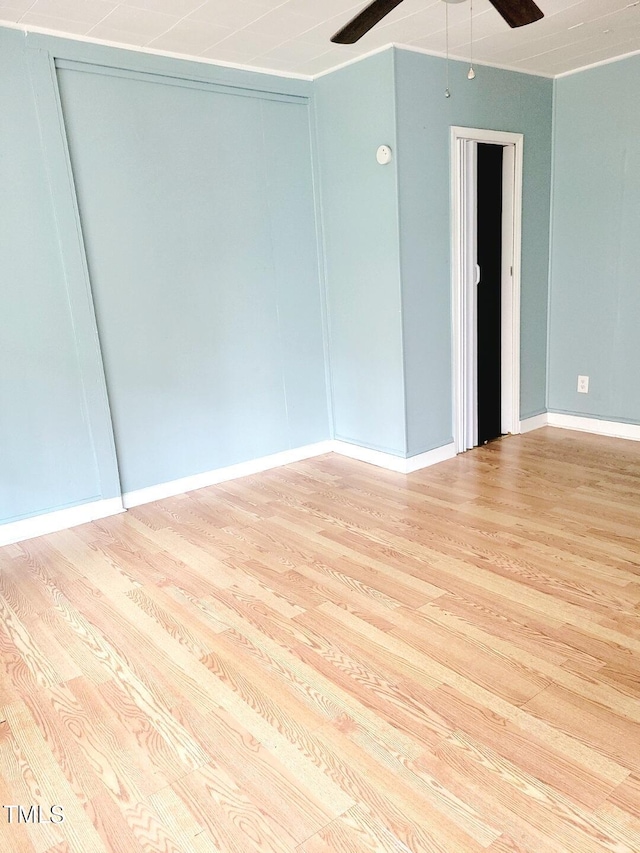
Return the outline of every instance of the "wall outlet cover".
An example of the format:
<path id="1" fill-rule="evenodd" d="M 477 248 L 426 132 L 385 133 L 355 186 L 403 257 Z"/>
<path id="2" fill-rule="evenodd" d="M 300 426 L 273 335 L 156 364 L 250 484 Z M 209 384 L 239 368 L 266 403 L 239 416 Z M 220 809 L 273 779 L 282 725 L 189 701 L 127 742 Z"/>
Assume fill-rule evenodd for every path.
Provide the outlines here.
<path id="1" fill-rule="evenodd" d="M 578 375 L 577 390 L 580 393 L 588 393 L 589 389 L 589 376 Z"/>

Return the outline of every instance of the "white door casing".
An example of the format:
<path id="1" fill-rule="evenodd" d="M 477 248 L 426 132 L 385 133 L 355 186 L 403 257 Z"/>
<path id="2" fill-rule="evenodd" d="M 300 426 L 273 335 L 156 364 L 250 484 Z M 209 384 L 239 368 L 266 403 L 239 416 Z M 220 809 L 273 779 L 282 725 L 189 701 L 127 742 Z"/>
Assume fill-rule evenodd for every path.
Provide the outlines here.
<path id="1" fill-rule="evenodd" d="M 478 280 L 476 242 L 476 208 L 477 200 L 476 177 L 477 143 L 497 144 L 504 146 L 503 165 L 502 290 L 501 329 L 501 380 L 502 384 L 501 425 L 502 433 L 518 433 L 520 428 L 520 297 L 523 134 L 453 126 L 451 130 L 451 215 L 453 387 L 453 432 L 456 452 L 463 452 L 477 444 L 477 406 L 476 383 L 477 359 L 476 332 L 476 288 Z"/>

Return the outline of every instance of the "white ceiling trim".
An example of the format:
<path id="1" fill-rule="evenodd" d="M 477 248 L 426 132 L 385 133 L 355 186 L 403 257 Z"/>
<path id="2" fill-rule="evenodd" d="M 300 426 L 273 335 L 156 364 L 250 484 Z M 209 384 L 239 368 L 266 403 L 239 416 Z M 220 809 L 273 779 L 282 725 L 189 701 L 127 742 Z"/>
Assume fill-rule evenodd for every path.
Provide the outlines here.
<path id="1" fill-rule="evenodd" d="M 554 79 L 558 79 L 574 75 L 581 72 L 605 65 L 611 64 L 620 61 L 636 56 L 640 55 L 640 49 L 638 49 L 619 56 L 613 57 L 596 62 L 554 75 Z"/>
<path id="2" fill-rule="evenodd" d="M 373 49 L 365 53 L 349 59 L 330 68 L 316 74 L 313 78 L 315 80 L 328 75 L 336 71 L 350 66 L 370 57 L 386 51 L 395 46 L 391 43 L 389 43 Z"/>
<path id="3" fill-rule="evenodd" d="M 510 71 L 517 73 L 541 77 L 548 79 L 554 79 L 557 75 L 540 71 L 532 71 L 511 65 L 492 62 L 477 59 L 473 57 L 473 67 L 481 66 Z M 426 49 L 411 45 L 407 45 L 400 43 L 393 43 L 391 46 L 404 50 L 446 59 L 446 54 L 441 52 Z M 469 56 L 456 55 L 450 52 L 449 59 L 453 61 L 461 61 L 469 64 L 470 61 Z"/>
<path id="4" fill-rule="evenodd" d="M 395 48 L 440 58 L 447 58 L 445 53 L 399 42 L 389 42 L 346 60 L 316 74 L 305 74 L 293 71 L 228 61 L 191 54 L 185 54 L 144 46 L 136 46 L 129 44 L 70 33 L 34 25 L 0 21 L 0 28 L 19 30 L 25 34 L 31 33 L 61 38 L 83 43 L 101 45 L 131 52 L 164 57 L 262 74 L 284 78 L 312 81 L 390 49 Z M 473 66 L 483 66 L 550 79 L 557 79 L 573 75 L 590 69 L 620 61 L 640 54 L 640 48 L 618 56 L 611 57 L 566 71 L 555 73 L 529 70 L 509 64 L 486 61 L 474 57 Z M 453 61 L 469 62 L 469 57 L 449 52 L 449 58 Z"/>
<path id="5" fill-rule="evenodd" d="M 128 44 L 65 33 L 41 27 L 0 22 L 0 28 L 15 29 L 23 32 L 26 36 L 30 33 L 48 36 L 78 42 L 110 47 L 134 53 L 141 53 L 209 65 L 217 66 L 278 77 L 311 81 L 316 77 L 294 72 L 265 68 L 186 54 L 181 54 L 142 46 L 138 47 Z"/>
<path id="6" fill-rule="evenodd" d="M 343 68 L 347 67 L 367 58 L 390 49 L 394 48 L 439 58 L 446 59 L 446 54 L 444 53 L 406 44 L 391 42 L 353 58 L 315 75 L 312 79 L 318 79 Z M 481 66 L 494 68 L 532 76 L 542 77 L 548 79 L 555 79 L 555 75 L 548 73 L 525 70 L 511 65 L 493 63 L 473 58 L 474 67 Z M 469 57 L 457 55 L 450 53 L 448 58 L 452 61 L 460 61 L 469 64 Z"/>

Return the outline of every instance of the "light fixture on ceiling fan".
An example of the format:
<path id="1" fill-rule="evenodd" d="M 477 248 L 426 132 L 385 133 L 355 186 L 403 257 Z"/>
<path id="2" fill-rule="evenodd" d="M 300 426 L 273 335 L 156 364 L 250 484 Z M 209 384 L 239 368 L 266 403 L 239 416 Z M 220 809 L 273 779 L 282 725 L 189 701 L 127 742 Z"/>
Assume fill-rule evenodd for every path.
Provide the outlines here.
<path id="1" fill-rule="evenodd" d="M 402 0 L 374 0 L 361 11 L 331 38 L 331 42 L 342 44 L 353 44 L 361 38 L 380 21 L 402 2 Z M 532 0 L 488 0 L 508 24 L 513 28 L 528 25 L 544 17 L 543 13 Z M 459 3 L 465 0 L 443 0 L 448 3 Z"/>

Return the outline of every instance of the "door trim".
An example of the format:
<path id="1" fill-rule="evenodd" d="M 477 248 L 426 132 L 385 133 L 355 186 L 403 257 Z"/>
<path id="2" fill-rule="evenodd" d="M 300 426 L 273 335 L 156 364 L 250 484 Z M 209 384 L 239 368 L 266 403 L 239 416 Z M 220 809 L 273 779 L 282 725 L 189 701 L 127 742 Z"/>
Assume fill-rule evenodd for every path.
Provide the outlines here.
<path id="1" fill-rule="evenodd" d="M 506 146 L 503 164 L 503 240 L 502 323 L 501 351 L 502 355 L 502 430 L 515 434 L 520 432 L 520 312 L 523 146 L 523 134 L 455 126 L 451 126 L 451 258 L 453 401 L 453 435 L 457 454 L 473 447 L 477 429 L 477 405 L 475 401 L 475 289 L 476 279 L 475 256 L 475 184 L 475 143 L 491 143 Z"/>

